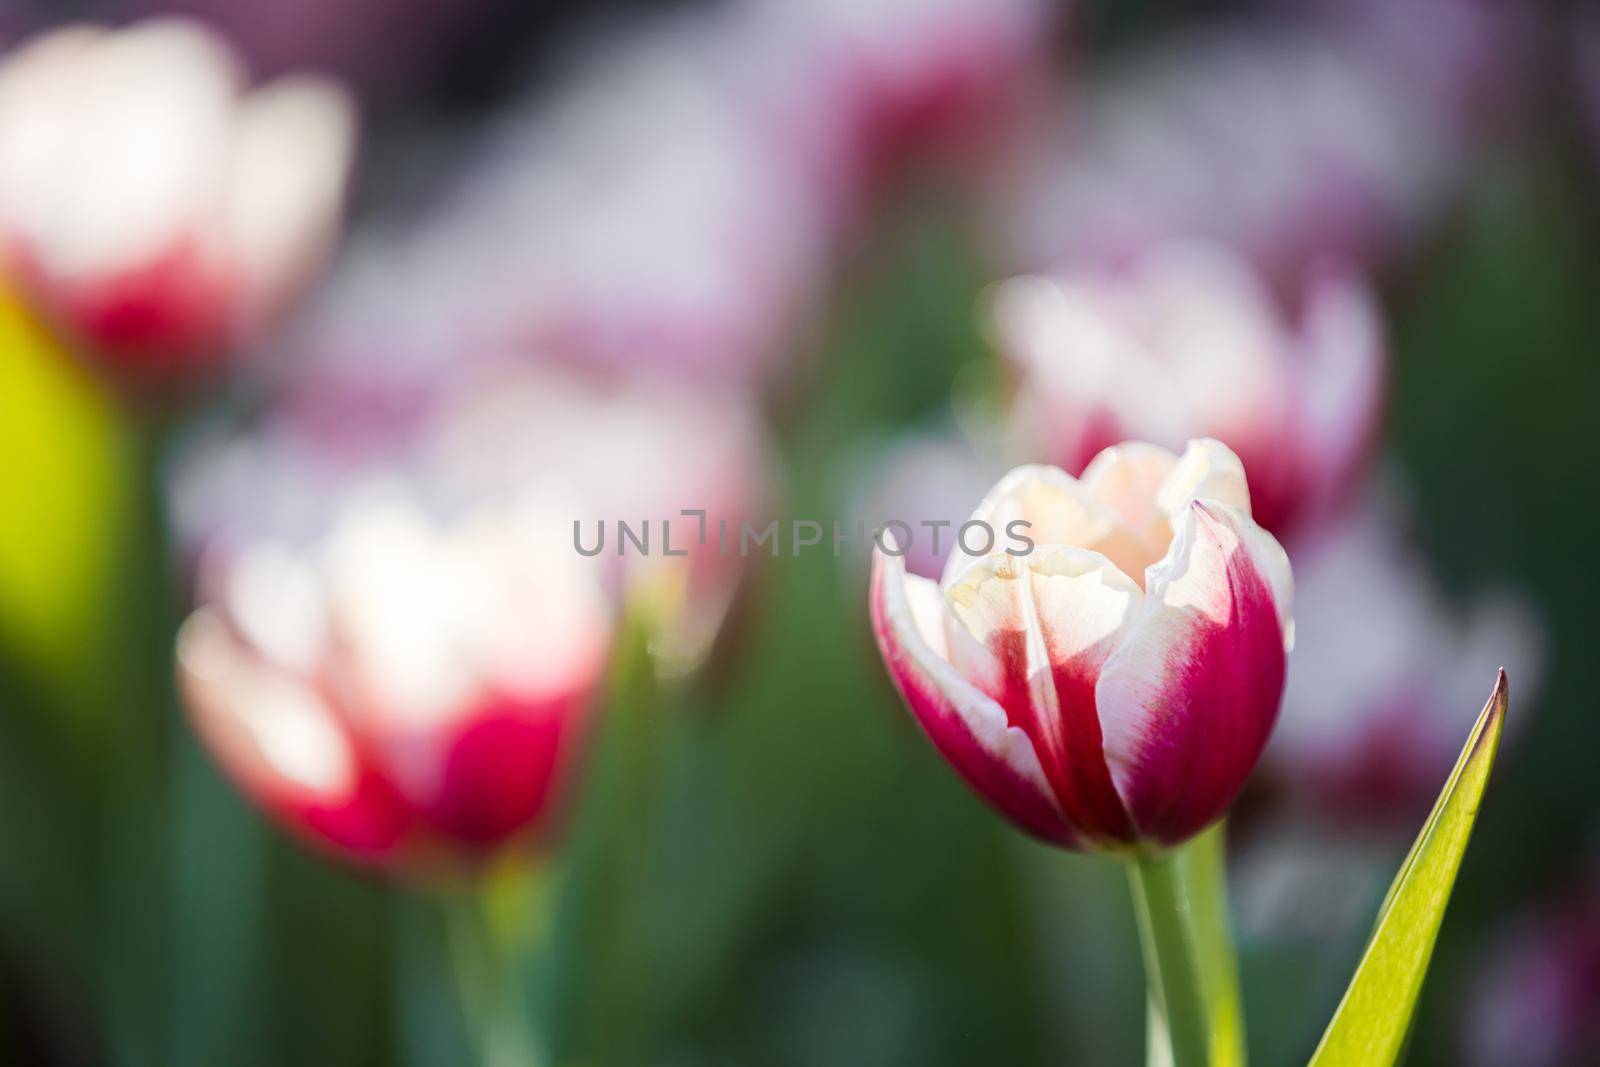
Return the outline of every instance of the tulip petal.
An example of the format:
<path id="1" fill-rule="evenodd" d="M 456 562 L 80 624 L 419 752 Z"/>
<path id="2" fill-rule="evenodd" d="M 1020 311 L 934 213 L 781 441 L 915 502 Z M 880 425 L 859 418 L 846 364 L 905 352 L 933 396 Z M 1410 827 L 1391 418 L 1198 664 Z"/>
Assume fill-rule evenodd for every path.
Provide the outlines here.
<path id="1" fill-rule="evenodd" d="M 1055 466 L 1025 465 L 1008 472 L 983 500 L 968 521 L 985 524 L 994 537 L 993 543 L 986 547 L 978 543 L 980 534 L 969 539 L 958 536 L 942 577 L 946 584 L 970 564 L 989 555 L 992 548 L 1010 544 L 1010 525 L 1018 520 L 1028 523 L 1026 534 L 1037 545 L 1071 545 L 1103 554 L 1130 576 L 1138 576 L 1151 560 L 1151 552 L 1136 533 L 1124 525 L 1117 512 L 1096 498 L 1084 485 Z M 972 551 L 974 544 L 983 551 Z"/>
<path id="2" fill-rule="evenodd" d="M 327 252 L 336 231 L 355 142 L 355 108 L 345 91 L 330 82 L 307 76 L 280 79 L 241 100 L 230 153 L 225 225 L 258 304 L 249 311 L 262 313 L 291 292 L 296 282 Z"/>
<path id="3" fill-rule="evenodd" d="M 1197 499 L 1213 500 L 1237 509 L 1247 516 L 1251 514 L 1250 498 L 1244 465 L 1237 454 L 1220 441 L 1210 438 L 1191 440 L 1184 452 L 1156 492 L 1155 505 L 1170 518 L 1174 530 L 1179 525 L 1190 503 Z"/>
<path id="4" fill-rule="evenodd" d="M 313 687 L 255 656 L 216 613 L 204 608 L 188 618 L 177 638 L 179 679 L 197 734 L 240 787 L 293 827 L 364 859 L 383 860 L 403 846 L 412 821 L 410 813 L 389 784 L 367 764 L 336 713 Z"/>
<path id="5" fill-rule="evenodd" d="M 516 699 L 499 699 L 479 708 L 453 727 L 444 738 L 422 737 L 420 760 L 428 763 L 436 747 L 444 747 L 443 767 L 434 797 L 420 811 L 437 827 L 458 840 L 482 846 L 494 846 L 525 830 L 536 833 L 544 828 L 566 752 L 571 746 L 581 695 L 533 703 Z"/>
<path id="6" fill-rule="evenodd" d="M 1178 464 L 1178 457 L 1165 448 L 1140 442 L 1128 442 L 1103 449 L 1084 469 L 1080 482 L 1093 496 L 1115 512 L 1126 527 L 1137 535 L 1150 551 L 1146 566 L 1162 557 L 1172 536 L 1168 514 L 1157 505 L 1158 493 Z M 1143 566 L 1128 573 L 1137 580 L 1143 574 Z"/>
<path id="7" fill-rule="evenodd" d="M 1045 546 L 1026 557 L 996 555 L 969 565 L 945 591 L 951 614 L 950 660 L 1005 710 L 1008 720 L 1028 734 L 1063 813 L 1082 835 L 1098 842 L 1132 841 L 1132 826 L 1106 766 L 1094 693 L 1102 665 L 1120 642 L 1144 596 L 1136 584 L 1101 554 L 1062 546 Z"/>
<path id="8" fill-rule="evenodd" d="M 1079 839 L 1061 812 L 1028 733 L 1008 723 L 1004 709 L 968 682 L 945 657 L 944 608 L 939 588 L 927 579 L 907 574 L 903 560 L 880 549 L 874 552 L 870 602 L 874 633 L 893 682 L 930 741 L 980 797 L 1027 832 L 1053 843 L 1074 847 Z"/>
<path id="9" fill-rule="evenodd" d="M 1166 558 L 1147 572 L 1145 605 L 1129 636 L 1103 667 L 1096 692 L 1107 761 L 1115 784 L 1142 837 L 1168 843 L 1181 842 L 1221 815 L 1236 796 L 1256 762 L 1276 720 L 1285 679 L 1287 604 L 1276 604 L 1273 587 L 1276 543 L 1243 513 L 1215 501 L 1197 500 L 1189 505 Z"/>

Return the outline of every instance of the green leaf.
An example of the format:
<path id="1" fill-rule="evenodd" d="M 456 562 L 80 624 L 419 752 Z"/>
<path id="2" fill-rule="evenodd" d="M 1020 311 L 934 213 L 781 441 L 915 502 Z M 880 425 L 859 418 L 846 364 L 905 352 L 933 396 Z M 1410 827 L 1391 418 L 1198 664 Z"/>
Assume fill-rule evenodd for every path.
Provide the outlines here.
<path id="1" fill-rule="evenodd" d="M 113 399 L 6 289 L 0 277 L 0 499 L 6 502 L 0 513 L 0 643 L 24 665 L 61 693 L 64 711 L 87 714 L 99 694 L 85 691 L 100 682 L 101 674 L 84 665 L 103 661 L 121 554 L 133 517 L 128 434 Z M 86 732 L 94 734 L 101 725 L 85 722 Z"/>
<path id="2" fill-rule="evenodd" d="M 1342 1001 L 1311 1060 L 1310 1067 L 1384 1067 L 1399 1061 L 1444 913 L 1479 808 L 1500 738 L 1507 705 L 1507 681 L 1503 670 L 1429 818 L 1407 856 L 1381 908 L 1374 933 Z"/>

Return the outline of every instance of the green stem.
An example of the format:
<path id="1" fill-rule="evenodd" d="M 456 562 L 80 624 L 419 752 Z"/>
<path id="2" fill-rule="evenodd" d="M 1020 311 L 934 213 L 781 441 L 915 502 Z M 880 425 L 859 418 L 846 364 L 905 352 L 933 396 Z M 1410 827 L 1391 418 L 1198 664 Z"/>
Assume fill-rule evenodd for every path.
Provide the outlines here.
<path id="1" fill-rule="evenodd" d="M 1129 863 L 1131 887 L 1141 938 L 1152 1016 L 1147 1054 L 1151 1067 L 1169 1062 L 1175 1067 L 1205 1067 L 1210 1061 L 1206 1002 L 1199 945 L 1189 893 L 1177 853 L 1140 857 Z"/>
<path id="2" fill-rule="evenodd" d="M 489 877 L 478 891 L 448 896 L 442 901 L 450 960 L 474 1061 L 481 1067 L 536 1067 L 548 1061 L 530 1021 L 532 1007 L 523 978 L 524 955 L 543 951 L 546 915 L 540 914 L 533 922 L 507 921 L 497 906 L 495 881 Z M 511 890 L 537 896 L 538 911 L 547 912 L 546 894 L 531 882 L 517 879 Z"/>
<path id="3" fill-rule="evenodd" d="M 1210 1034 L 1210 1050 L 1212 1067 L 1245 1067 L 1245 1033 L 1239 983 L 1238 962 L 1228 904 L 1226 876 L 1225 824 L 1219 822 L 1180 850 L 1176 857 L 1188 894 L 1197 945 Z"/>

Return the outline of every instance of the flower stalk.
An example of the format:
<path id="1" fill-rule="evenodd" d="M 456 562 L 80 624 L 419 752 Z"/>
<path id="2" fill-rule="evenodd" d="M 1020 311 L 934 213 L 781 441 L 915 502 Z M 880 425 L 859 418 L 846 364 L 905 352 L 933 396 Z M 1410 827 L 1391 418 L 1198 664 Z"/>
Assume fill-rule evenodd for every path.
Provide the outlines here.
<path id="1" fill-rule="evenodd" d="M 536 998 L 526 983 L 528 958 L 542 956 L 548 951 L 553 897 L 549 864 L 536 861 L 534 869 L 490 872 L 468 892 L 446 894 L 441 900 L 447 948 L 473 1062 L 481 1067 L 538 1067 L 549 1062 L 548 1051 L 534 1022 Z"/>
<path id="2" fill-rule="evenodd" d="M 1236 958 L 1227 908 L 1223 827 L 1220 823 L 1178 849 L 1135 857 L 1127 866 L 1139 929 L 1149 992 L 1148 1062 L 1151 1067 L 1243 1067 L 1244 1037 Z"/>

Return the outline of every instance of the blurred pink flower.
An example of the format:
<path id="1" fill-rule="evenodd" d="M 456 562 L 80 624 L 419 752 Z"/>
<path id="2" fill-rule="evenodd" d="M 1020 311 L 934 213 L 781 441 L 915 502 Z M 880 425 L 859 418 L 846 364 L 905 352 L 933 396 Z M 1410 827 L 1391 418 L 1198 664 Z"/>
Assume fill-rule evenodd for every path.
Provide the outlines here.
<path id="1" fill-rule="evenodd" d="M 1263 761 L 1264 776 L 1343 821 L 1397 827 L 1409 834 L 1443 785 L 1481 705 L 1483 680 L 1504 665 L 1523 707 L 1534 706 L 1543 662 L 1543 630 L 1526 601 L 1506 590 L 1483 595 L 1461 608 L 1452 607 L 1435 589 L 1416 555 L 1403 542 L 1395 507 L 1383 500 L 1368 500 L 1356 513 L 1315 533 L 1296 554 L 1296 621 L 1301 647 L 1291 666 L 1280 725 Z"/>
<path id="2" fill-rule="evenodd" d="M 998 6 L 940 0 L 875 9 L 753 3 L 671 12 L 620 35 L 603 36 L 516 105 L 476 145 L 454 152 L 459 171 L 408 236 L 391 242 L 389 269 L 417 276 L 408 286 L 427 297 L 437 333 L 453 333 L 452 352 L 514 352 L 609 370 L 761 386 L 782 378 L 824 298 L 842 242 L 860 219 L 879 172 L 959 125 L 990 134 L 1000 124 L 987 98 L 1035 71 L 1041 4 L 1016 0 Z"/>
<path id="3" fill-rule="evenodd" d="M 833 165 L 823 160 L 809 116 L 788 94 L 789 82 L 781 70 L 752 70 L 742 50 L 743 28 L 697 12 L 694 17 L 657 21 L 587 52 L 574 73 L 519 105 L 475 148 L 465 149 L 458 177 L 404 244 L 405 268 L 423 274 L 439 319 L 459 337 L 451 351 L 520 352 L 599 368 L 759 384 L 775 376 L 823 285 L 842 208 Z"/>
<path id="4" fill-rule="evenodd" d="M 1592 883 L 1566 898 L 1522 916 L 1501 938 L 1480 973 L 1460 1038 L 1463 1062 L 1476 1067 L 1488 1067 L 1514 1063 L 1522 1067 L 1580 1067 L 1600 1061 L 1600 941 L 1600 893 Z"/>
<path id="5" fill-rule="evenodd" d="M 195 730 L 243 791 L 294 829 L 363 862 L 409 867 L 469 858 L 518 837 L 547 834 L 608 654 L 612 612 L 595 567 L 584 567 L 552 532 L 564 512 L 536 498 L 466 510 L 442 523 L 399 484 L 376 480 L 349 495 L 325 535 L 301 546 L 267 536 L 235 541 L 207 560 L 206 601 L 185 623 L 178 638 L 178 670 Z"/>
<path id="6" fill-rule="evenodd" d="M 773 0 L 753 0 L 747 5 L 765 32 L 783 43 L 805 73 L 805 83 L 850 162 L 853 187 L 865 195 L 908 160 L 942 153 L 949 158 L 980 158 L 1028 112 L 1048 66 L 1051 31 L 1059 16 L 1053 4 L 1039 0 L 893 0 L 874 3 L 834 0 L 797 4 Z"/>
<path id="7" fill-rule="evenodd" d="M 201 440 L 172 478 L 172 511 L 197 573 L 197 608 L 178 643 L 180 675 L 196 729 L 243 790 L 292 827 L 363 861 L 407 868 L 452 856 L 476 856 L 517 838 L 548 840 L 622 612 L 638 613 L 650 626 L 651 652 L 664 674 L 690 670 L 706 657 L 739 588 L 744 561 L 719 551 L 718 524 L 751 520 L 765 505 L 767 458 L 756 412 L 740 394 L 598 376 L 510 361 L 469 361 L 427 384 L 348 347 L 311 363 L 254 432 L 220 443 Z M 653 528 L 650 552 L 583 554 L 598 522 Z M 703 510 L 711 539 L 697 545 L 698 521 L 681 510 Z M 665 519 L 685 556 L 664 556 Z"/>
<path id="8" fill-rule="evenodd" d="M 1147 49 L 1092 80 L 1071 98 L 1060 130 L 1036 167 L 1017 179 L 1000 209 L 1011 257 L 1031 270 L 1085 258 L 1119 261 L 1174 239 L 1219 240 L 1249 255 L 1278 284 L 1292 288 L 1327 260 L 1370 264 L 1405 246 L 1434 212 L 1449 188 L 1462 146 L 1456 121 L 1440 116 L 1433 94 L 1420 91 L 1406 71 L 1354 45 L 1348 36 L 1290 23 L 1283 26 L 1224 27 L 1180 37 Z"/>
<path id="9" fill-rule="evenodd" d="M 1021 829 L 1064 848 L 1109 849 L 1180 843 L 1223 815 L 1252 771 L 1277 717 L 1292 634 L 1290 568 L 1282 547 L 1250 518 L 1250 499 L 1240 459 L 1217 441 L 1194 441 L 1181 458 L 1155 446 L 1129 442 L 1101 453 L 1079 481 L 1051 467 L 1020 467 L 1001 480 L 972 515 L 997 539 L 1009 537 L 1018 519 L 1030 523 L 1025 547 L 994 539 L 981 555 L 962 545 L 950 558 L 941 583 L 908 574 L 892 539 L 875 551 L 870 596 L 874 632 L 891 678 L 928 738 L 974 791 Z"/>
<path id="10" fill-rule="evenodd" d="M 304 284 L 334 239 L 353 142 L 353 114 L 344 92 L 318 79 L 292 77 L 243 94 L 239 67 L 224 43 L 194 23 L 155 20 L 118 31 L 82 25 L 54 31 L 9 54 L 0 65 L 0 244 L 8 271 L 66 334 L 129 380 L 161 382 L 202 373 L 251 339 Z"/>
<path id="11" fill-rule="evenodd" d="M 1017 379 L 1012 417 L 1021 452 L 1079 472 L 1100 449 L 1128 435 L 1174 448 L 1196 435 L 1220 438 L 1241 456 L 1249 474 L 1255 515 L 1263 526 L 1284 538 L 1337 503 L 1360 470 L 1376 430 L 1383 389 L 1384 349 L 1378 310 L 1369 291 L 1356 277 L 1327 273 L 1308 282 L 1296 308 L 1288 310 L 1245 260 L 1216 246 L 1175 245 L 1158 247 L 1123 268 L 1089 264 L 1053 277 L 1024 276 L 999 285 L 992 300 L 997 340 Z"/>
<path id="12" fill-rule="evenodd" d="M 498 497 L 537 471 L 540 480 L 585 505 L 562 527 L 574 555 L 575 536 L 592 549 L 601 522 L 609 531 L 599 561 L 628 609 L 651 626 L 651 653 L 665 673 L 682 673 L 696 667 L 710 652 L 750 565 L 739 549 L 741 524 L 762 525 L 770 511 L 773 467 L 759 412 L 744 391 L 581 372 L 555 367 L 499 365 L 468 377 L 440 421 L 422 457 L 426 469 L 449 470 L 469 492 Z M 646 538 L 647 551 L 621 545 L 618 522 Z"/>

